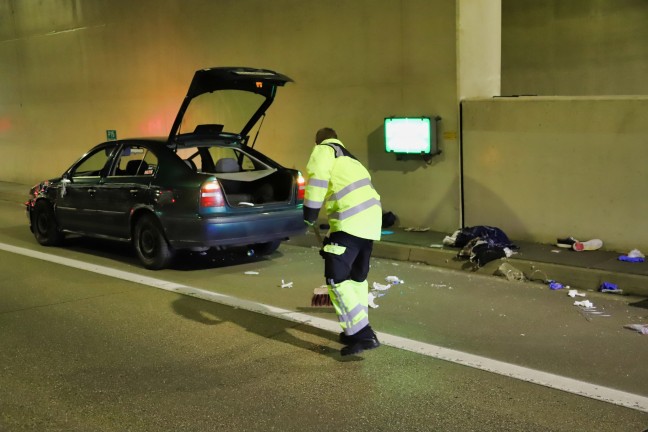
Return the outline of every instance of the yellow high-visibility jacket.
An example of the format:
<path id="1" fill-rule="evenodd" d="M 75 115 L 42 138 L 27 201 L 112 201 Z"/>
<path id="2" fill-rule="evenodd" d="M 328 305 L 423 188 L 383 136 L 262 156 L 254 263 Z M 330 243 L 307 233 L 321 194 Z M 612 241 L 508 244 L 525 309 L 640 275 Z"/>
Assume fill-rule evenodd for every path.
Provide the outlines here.
<path id="1" fill-rule="evenodd" d="M 338 139 L 328 139 L 315 146 L 312 152 L 307 165 L 308 182 L 305 190 L 304 211 L 304 220 L 311 222 L 315 221 L 322 206 L 326 203 L 326 212 L 330 228 L 329 233 L 343 231 L 354 236 L 371 240 L 380 240 L 382 217 L 380 197 L 371 183 L 371 176 L 367 170 L 344 146 Z"/>

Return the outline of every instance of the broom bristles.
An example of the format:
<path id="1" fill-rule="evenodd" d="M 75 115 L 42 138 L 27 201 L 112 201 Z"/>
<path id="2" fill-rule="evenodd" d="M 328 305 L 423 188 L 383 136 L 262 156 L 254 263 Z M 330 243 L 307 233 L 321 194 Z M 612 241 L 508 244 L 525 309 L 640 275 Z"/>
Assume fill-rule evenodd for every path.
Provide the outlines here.
<path id="1" fill-rule="evenodd" d="M 333 306 L 330 297 L 328 293 L 328 288 L 324 286 L 325 287 L 314 288 L 313 295 L 311 301 L 311 306 L 318 307 Z"/>

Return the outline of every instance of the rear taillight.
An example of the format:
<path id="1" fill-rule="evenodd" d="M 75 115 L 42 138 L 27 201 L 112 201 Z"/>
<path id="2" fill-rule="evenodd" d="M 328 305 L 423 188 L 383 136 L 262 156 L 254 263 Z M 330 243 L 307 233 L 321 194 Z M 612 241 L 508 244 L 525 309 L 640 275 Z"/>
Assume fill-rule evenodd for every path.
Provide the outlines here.
<path id="1" fill-rule="evenodd" d="M 225 206 L 225 201 L 218 181 L 214 180 L 205 183 L 202 185 L 200 193 L 200 203 L 201 207 L 221 207 Z"/>
<path id="2" fill-rule="evenodd" d="M 298 186 L 297 199 L 299 200 L 303 200 L 305 196 L 305 183 L 306 183 L 304 178 L 300 172 L 298 172 L 298 176 L 297 181 Z"/>

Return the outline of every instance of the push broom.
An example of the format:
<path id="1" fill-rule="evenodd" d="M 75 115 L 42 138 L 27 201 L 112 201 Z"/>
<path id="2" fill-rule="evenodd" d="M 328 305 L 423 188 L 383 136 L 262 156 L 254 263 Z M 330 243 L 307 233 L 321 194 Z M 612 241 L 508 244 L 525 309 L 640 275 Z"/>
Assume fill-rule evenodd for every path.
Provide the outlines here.
<path id="1" fill-rule="evenodd" d="M 328 291 L 328 287 L 325 285 L 322 286 L 314 289 L 312 298 L 311 299 L 311 307 L 333 307 Z M 313 230 L 317 240 L 320 247 L 323 245 L 323 240 L 321 235 L 319 226 L 313 223 Z"/>

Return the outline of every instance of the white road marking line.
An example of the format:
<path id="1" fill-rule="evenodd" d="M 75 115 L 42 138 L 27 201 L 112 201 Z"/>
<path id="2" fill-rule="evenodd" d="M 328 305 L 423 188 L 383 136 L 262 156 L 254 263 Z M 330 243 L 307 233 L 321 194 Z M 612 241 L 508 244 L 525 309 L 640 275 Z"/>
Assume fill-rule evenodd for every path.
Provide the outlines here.
<path id="1" fill-rule="evenodd" d="M 380 332 L 378 336 L 382 344 L 477 369 L 593 399 L 641 411 L 648 412 L 648 397 L 630 393 L 574 379 L 446 348 Z M 339 326 L 337 322 L 313 316 L 202 289 L 107 267 L 36 251 L 7 244 L 0 243 L 0 250 L 22 255 L 103 275 L 209 301 L 307 325 L 335 333 L 339 332 Z"/>

